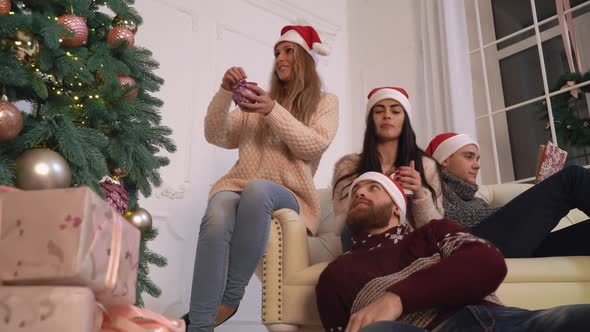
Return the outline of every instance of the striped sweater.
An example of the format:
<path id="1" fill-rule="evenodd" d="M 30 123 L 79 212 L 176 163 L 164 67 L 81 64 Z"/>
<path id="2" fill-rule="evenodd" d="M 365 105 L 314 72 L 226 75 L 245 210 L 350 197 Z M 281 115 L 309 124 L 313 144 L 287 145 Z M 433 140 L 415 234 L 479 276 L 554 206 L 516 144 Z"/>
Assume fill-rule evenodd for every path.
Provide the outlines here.
<path id="1" fill-rule="evenodd" d="M 377 235 L 364 235 L 355 237 L 352 250 L 331 262 L 321 275 L 316 288 L 317 302 L 321 319 L 326 331 L 344 331 L 350 316 L 388 292 L 396 293 L 401 299 L 403 308 L 402 316 L 397 320 L 422 328 L 432 329 L 466 305 L 501 305 L 494 293 L 506 275 L 507 270 L 504 258 L 498 250 L 489 243 L 466 232 L 455 223 L 447 220 L 435 220 L 414 231 L 406 225 L 397 226 Z"/>

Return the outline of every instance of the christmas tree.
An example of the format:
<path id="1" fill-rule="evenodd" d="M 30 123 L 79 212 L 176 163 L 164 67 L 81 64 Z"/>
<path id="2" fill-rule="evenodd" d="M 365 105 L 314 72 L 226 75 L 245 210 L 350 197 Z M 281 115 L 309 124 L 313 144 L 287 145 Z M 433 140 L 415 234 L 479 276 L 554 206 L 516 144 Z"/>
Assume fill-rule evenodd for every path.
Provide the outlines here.
<path id="1" fill-rule="evenodd" d="M 149 278 L 149 265 L 166 266 L 166 259 L 147 248 L 146 242 L 157 238 L 157 230 L 151 227 L 151 217 L 147 211 L 137 206 L 138 194 L 149 197 L 153 187 L 162 184 L 158 169 L 168 164 L 170 159 L 157 154 L 163 149 L 172 153 L 177 148 L 169 137 L 173 131 L 161 124 L 160 110 L 163 102 L 152 95 L 163 84 L 163 80 L 153 73 L 159 67 L 149 50 L 135 46 L 135 34 L 142 21 L 131 0 L 36 0 L 20 1 L 0 0 L 0 91 L 3 99 L 0 103 L 0 184 L 28 189 L 37 189 L 87 185 L 104 198 L 142 230 L 142 237 L 137 290 L 137 304 L 143 306 L 142 292 L 158 297 L 161 291 Z M 36 167 L 41 164 L 50 166 L 40 173 Z"/>
<path id="2" fill-rule="evenodd" d="M 567 93 L 559 94 L 551 98 L 551 104 L 558 144 L 571 147 L 586 147 L 590 146 L 590 116 L 588 113 L 588 106 L 584 97 L 586 93 L 590 93 L 590 84 L 580 88 L 576 88 Z M 561 75 L 552 86 L 550 90 L 552 92 L 571 87 L 580 83 L 586 82 L 590 80 L 590 72 L 583 73 L 577 72 L 569 72 Z M 543 115 L 543 119 L 547 121 L 546 131 L 550 131 L 547 108 L 543 101 L 540 108 Z"/>

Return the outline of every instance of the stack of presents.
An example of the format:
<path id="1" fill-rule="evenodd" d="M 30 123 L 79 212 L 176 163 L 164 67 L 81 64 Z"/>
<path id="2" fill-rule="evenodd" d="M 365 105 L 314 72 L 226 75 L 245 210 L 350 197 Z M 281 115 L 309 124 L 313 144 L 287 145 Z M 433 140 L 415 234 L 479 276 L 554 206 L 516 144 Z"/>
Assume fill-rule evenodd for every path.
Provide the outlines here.
<path id="1" fill-rule="evenodd" d="M 185 332 L 184 322 L 180 320 L 170 320 L 158 314 L 134 306 L 136 299 L 136 285 L 139 259 L 140 231 L 114 210 L 88 187 L 30 191 L 9 190 L 0 187 L 0 331 L 39 332 L 43 331 L 76 332 L 120 332 L 124 331 L 139 332 L 155 331 L 170 332 Z"/>

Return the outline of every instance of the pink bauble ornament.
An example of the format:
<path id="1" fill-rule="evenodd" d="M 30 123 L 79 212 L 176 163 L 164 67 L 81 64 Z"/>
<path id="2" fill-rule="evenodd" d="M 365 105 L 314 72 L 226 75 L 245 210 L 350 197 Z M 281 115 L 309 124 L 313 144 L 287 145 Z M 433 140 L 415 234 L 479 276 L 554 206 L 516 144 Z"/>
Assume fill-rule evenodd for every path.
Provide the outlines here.
<path id="1" fill-rule="evenodd" d="M 11 140 L 17 136 L 23 128 L 23 115 L 13 103 L 9 102 L 7 97 L 3 95 L 1 100 L 0 98 L 0 142 L 7 142 Z"/>
<path id="2" fill-rule="evenodd" d="M 118 78 L 121 85 L 124 89 L 128 87 L 134 87 L 136 84 L 136 82 L 132 77 L 119 75 Z M 133 88 L 126 93 L 125 97 L 128 101 L 132 102 L 133 101 L 137 98 L 138 94 L 138 90 L 137 88 Z"/>
<path id="3" fill-rule="evenodd" d="M 63 36 L 61 43 L 63 46 L 70 47 L 78 47 L 83 45 L 86 43 L 88 36 L 88 29 L 85 18 L 71 14 L 66 14 L 58 18 L 58 23 L 64 26 L 74 34 L 74 36 L 70 37 Z"/>
<path id="4" fill-rule="evenodd" d="M 9 13 L 11 9 L 11 1 L 9 0 L 0 0 L 0 15 L 4 15 Z"/>
<path id="5" fill-rule="evenodd" d="M 110 30 L 107 36 L 107 43 L 111 46 L 115 46 L 122 41 L 126 41 L 127 45 L 127 48 L 133 47 L 135 42 L 135 35 L 130 29 L 125 26 L 117 26 Z"/>
<path id="6" fill-rule="evenodd" d="M 18 110 L 16 106 L 8 101 L 4 96 L 0 101 L 0 142 L 6 142 L 11 140 L 15 138 L 21 131 L 23 127 L 23 120 L 22 113 Z"/>

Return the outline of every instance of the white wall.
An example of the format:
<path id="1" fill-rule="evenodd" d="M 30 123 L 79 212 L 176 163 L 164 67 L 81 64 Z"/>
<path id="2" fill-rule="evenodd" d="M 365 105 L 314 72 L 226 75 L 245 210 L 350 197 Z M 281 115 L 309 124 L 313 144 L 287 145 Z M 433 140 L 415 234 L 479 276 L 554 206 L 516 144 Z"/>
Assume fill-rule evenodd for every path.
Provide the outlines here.
<path id="1" fill-rule="evenodd" d="M 412 118 L 412 124 L 423 147 L 426 143 L 424 117 L 422 78 L 423 65 L 421 47 L 420 17 L 419 15 L 420 1 L 408 0 L 371 0 L 367 1 L 348 1 L 350 40 L 350 64 L 352 108 L 354 120 L 352 130 L 352 146 L 355 151 L 360 151 L 362 147 L 362 140 L 365 127 L 365 106 L 368 94 L 372 88 L 380 86 L 397 86 L 405 88 L 408 92 L 413 109 Z"/>
<path id="2" fill-rule="evenodd" d="M 408 90 L 413 107 L 412 121 L 420 145 L 424 147 L 440 125 L 426 111 L 424 78 L 437 79 L 426 73 L 432 69 L 424 65 L 423 45 L 425 0 L 363 0 L 290 1 L 272 0 L 229 0 L 188 2 L 180 0 L 144 0 L 135 3 L 145 22 L 137 34 L 137 45 L 148 47 L 162 64 L 158 73 L 167 81 L 158 95 L 166 103 L 162 111 L 165 123 L 173 128 L 178 152 L 170 156 L 172 164 L 161 172 L 165 183 L 150 199 L 140 201 L 153 215 L 161 234 L 151 247 L 170 259 L 166 269 L 153 268 L 150 275 L 163 289 L 163 295 L 158 299 L 146 298 L 148 307 L 172 317 L 180 316 L 188 307 L 198 229 L 206 204 L 208 191 L 213 182 L 227 171 L 236 159 L 236 152 L 222 150 L 206 143 L 203 136 L 203 120 L 208 103 L 218 87 L 223 73 L 227 67 L 235 65 L 243 66 L 251 78 L 266 88 L 272 64 L 272 47 L 282 26 L 301 20 L 315 26 L 324 40 L 332 49 L 332 55 L 319 63 L 319 69 L 327 90 L 338 95 L 340 102 L 340 127 L 334 142 L 325 153 L 315 178 L 316 187 L 328 187 L 334 162 L 344 154 L 360 150 L 364 128 L 366 95 L 372 87 L 386 85 L 402 86 Z M 264 331 L 260 323 L 260 283 L 253 277 L 238 313 L 222 331 Z"/>

